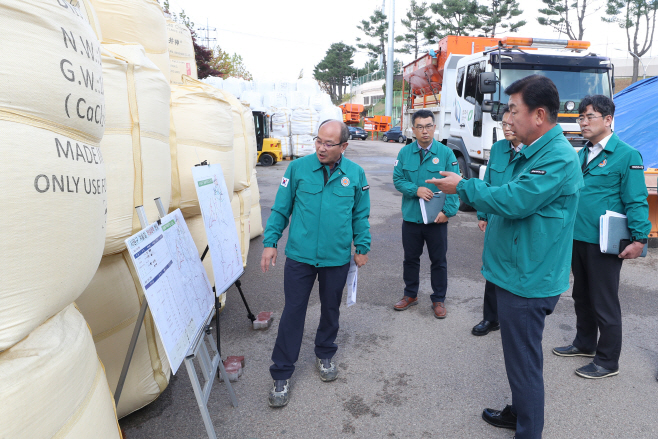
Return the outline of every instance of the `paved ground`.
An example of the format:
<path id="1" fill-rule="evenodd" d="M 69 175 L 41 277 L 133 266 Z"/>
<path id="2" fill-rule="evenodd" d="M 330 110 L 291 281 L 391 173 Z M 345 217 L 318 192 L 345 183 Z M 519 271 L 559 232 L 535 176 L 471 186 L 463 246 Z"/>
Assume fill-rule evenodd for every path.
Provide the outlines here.
<path id="1" fill-rule="evenodd" d="M 365 168 L 371 188 L 371 221 L 373 241 L 369 264 L 360 270 L 357 305 L 343 309 L 338 344 L 339 380 L 322 384 L 314 368 L 313 338 L 319 315 L 317 292 L 311 296 L 303 347 L 293 380 L 291 404 L 275 411 L 267 406 L 267 393 L 272 383 L 268 369 L 278 321 L 268 331 L 253 331 L 235 287 L 228 292 L 227 309 L 221 314 L 222 354 L 246 356 L 244 376 L 234 385 L 240 407 L 232 408 L 224 385 L 216 382 L 208 403 L 218 438 L 423 438 L 511 438 L 514 432 L 489 426 L 480 417 L 483 407 L 501 408 L 510 401 L 499 332 L 476 338 L 469 331 L 480 319 L 484 282 L 479 272 L 483 239 L 474 213 L 460 213 L 449 221 L 447 319 L 435 320 L 430 309 L 429 259 L 422 257 L 420 305 L 398 313 L 391 306 L 402 296 L 402 267 L 400 195 L 392 185 L 392 165 L 401 144 L 366 141 L 352 141 L 346 155 Z M 658 438 L 658 418 L 654 417 L 658 399 L 658 384 L 655 377 L 658 367 L 658 274 L 658 249 L 650 249 L 648 258 L 624 263 L 620 293 L 624 318 L 624 341 L 619 376 L 602 380 L 586 380 L 575 376 L 574 369 L 589 362 L 584 358 L 560 358 L 549 352 L 552 347 L 571 343 L 575 333 L 575 319 L 570 291 L 563 294 L 554 314 L 547 319 L 544 337 L 546 404 L 545 438 Z M 182 367 L 158 401 L 119 421 L 130 439 L 153 438 L 207 438 L 186 372 Z M 283 308 L 283 250 L 278 265 L 265 276 L 259 269 L 262 238 L 252 240 L 247 269 L 241 281 L 253 312 L 272 310 L 279 316 Z M 267 168 L 257 168 L 265 224 L 280 180 L 290 161 Z M 279 245 L 282 250 L 288 237 L 285 233 Z"/>

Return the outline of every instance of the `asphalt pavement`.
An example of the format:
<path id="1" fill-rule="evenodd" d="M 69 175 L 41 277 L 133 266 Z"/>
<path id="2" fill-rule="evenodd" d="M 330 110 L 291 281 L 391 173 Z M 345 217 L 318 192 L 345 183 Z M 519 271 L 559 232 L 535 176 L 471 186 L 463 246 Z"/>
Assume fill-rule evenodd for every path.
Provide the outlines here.
<path id="1" fill-rule="evenodd" d="M 253 331 L 236 287 L 229 289 L 226 308 L 221 315 L 222 355 L 245 355 L 246 363 L 243 376 L 233 385 L 240 406 L 232 407 L 224 383 L 215 382 L 208 404 L 218 438 L 426 438 L 511 438 L 514 432 L 489 426 L 480 417 L 484 407 L 501 409 L 512 400 L 506 376 L 499 331 L 480 338 L 471 335 L 471 328 L 481 320 L 484 280 L 480 274 L 483 239 L 474 212 L 460 212 L 449 221 L 447 319 L 436 320 L 431 310 L 429 260 L 426 254 L 422 256 L 419 305 L 402 312 L 393 311 L 392 305 L 403 296 L 400 195 L 392 184 L 393 163 L 402 144 L 373 141 L 351 141 L 345 156 L 364 167 L 370 185 L 372 246 L 368 264 L 360 269 L 357 305 L 342 309 L 336 359 L 340 372 L 337 381 L 322 383 L 314 365 L 313 341 L 320 311 L 316 285 L 310 300 L 302 349 L 292 381 L 291 401 L 286 408 L 269 409 L 266 398 L 272 383 L 268 368 L 283 306 L 283 265 L 287 230 L 279 243 L 279 261 L 266 275 L 260 271 L 262 236 L 251 241 L 247 267 L 241 281 L 252 311 L 274 311 L 276 317 L 270 330 Z M 658 401 L 658 249 L 653 248 L 646 258 L 623 262 L 620 288 L 624 333 L 619 376 L 598 380 L 586 380 L 575 375 L 575 369 L 590 362 L 586 357 L 564 358 L 551 354 L 552 347 L 570 344 L 575 334 L 575 317 L 570 290 L 563 294 L 553 314 L 547 318 L 543 344 L 546 399 L 544 439 L 613 438 L 658 438 L 658 417 L 654 417 Z M 157 438 L 207 438 L 187 373 L 182 366 L 161 396 L 149 405 L 119 421 L 128 439 Z M 268 168 L 257 167 L 264 225 L 267 219 L 282 177 L 290 161 L 285 161 Z"/>

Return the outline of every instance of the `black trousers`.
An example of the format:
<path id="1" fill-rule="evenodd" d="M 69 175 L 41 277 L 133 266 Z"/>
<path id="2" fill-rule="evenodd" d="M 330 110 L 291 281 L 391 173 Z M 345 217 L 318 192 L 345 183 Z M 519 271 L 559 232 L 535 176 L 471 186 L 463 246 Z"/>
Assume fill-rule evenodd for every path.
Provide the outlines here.
<path id="1" fill-rule="evenodd" d="M 444 302 L 447 288 L 447 223 L 437 224 L 420 224 L 403 221 L 402 226 L 402 241 L 404 253 L 403 272 L 403 279 L 405 284 L 404 295 L 410 297 L 417 297 L 419 286 L 420 258 L 423 252 L 423 248 L 426 243 L 431 264 L 431 284 L 433 292 L 431 296 L 432 302 Z"/>
<path id="2" fill-rule="evenodd" d="M 491 322 L 497 322 L 498 320 L 497 302 L 496 293 L 496 285 L 487 280 L 486 279 L 485 285 L 483 307 L 483 320 Z"/>
<path id="3" fill-rule="evenodd" d="M 495 286 L 502 344 L 507 375 L 512 394 L 512 410 L 517 416 L 516 439 L 541 439 L 544 423 L 544 394 L 542 342 L 545 318 L 552 313 L 559 299 L 559 295 L 546 298 L 524 298 L 499 287 Z"/>
<path id="4" fill-rule="evenodd" d="M 337 350 L 335 342 L 339 328 L 340 306 L 350 264 L 334 267 L 318 267 L 300 262 L 287 258 L 284 269 L 284 286 L 285 304 L 280 320 L 277 337 L 272 355 L 273 364 L 270 368 L 271 377 L 275 380 L 285 380 L 291 377 L 295 369 L 295 364 L 298 359 L 304 331 L 306 312 L 311 291 L 317 277 L 319 284 L 319 294 L 321 305 L 321 315 L 315 339 L 315 352 L 317 357 L 323 359 L 331 359 Z"/>
<path id="5" fill-rule="evenodd" d="M 572 345 L 583 351 L 592 352 L 597 351 L 593 361 L 598 365 L 607 369 L 618 370 L 622 341 L 622 319 L 618 291 L 621 269 L 623 260 L 614 255 L 600 253 L 600 245 L 573 240 L 572 269 L 574 277 L 573 295 L 577 324 L 576 322 L 577 333 Z M 597 333 L 600 333 L 597 344 Z"/>

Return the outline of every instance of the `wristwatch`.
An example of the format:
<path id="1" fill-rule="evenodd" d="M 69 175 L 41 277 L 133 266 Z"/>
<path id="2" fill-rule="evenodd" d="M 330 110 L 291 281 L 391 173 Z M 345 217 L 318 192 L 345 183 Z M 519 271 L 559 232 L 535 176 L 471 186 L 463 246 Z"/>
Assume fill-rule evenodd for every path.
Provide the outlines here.
<path id="1" fill-rule="evenodd" d="M 641 239 L 637 239 L 632 242 L 639 242 L 643 244 L 647 244 L 648 243 L 648 239 L 647 238 L 643 238 Z"/>

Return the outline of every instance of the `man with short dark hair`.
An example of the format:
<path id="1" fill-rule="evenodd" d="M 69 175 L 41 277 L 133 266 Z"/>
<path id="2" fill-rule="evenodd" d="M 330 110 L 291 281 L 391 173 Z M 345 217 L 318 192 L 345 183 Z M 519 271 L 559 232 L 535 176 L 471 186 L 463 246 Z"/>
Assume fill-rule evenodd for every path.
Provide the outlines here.
<path id="1" fill-rule="evenodd" d="M 321 315 L 315 338 L 316 365 L 322 381 L 327 382 L 337 379 L 338 369 L 332 359 L 337 350 L 335 342 L 339 328 L 339 309 L 351 259 L 351 243 L 355 246 L 354 263 L 360 267 L 367 263 L 371 240 L 368 221 L 370 208 L 369 188 L 363 168 L 341 155 L 348 146 L 349 131 L 343 121 L 331 120 L 321 124 L 315 141 L 316 153 L 291 162 L 282 179 L 264 234 L 261 267 L 263 272 L 268 272 L 270 263 L 274 266 L 277 258 L 277 243 L 290 219 L 290 228 L 286 249 L 286 260 L 284 270 L 284 286 L 285 304 L 280 320 L 276 342 L 273 351 L 270 372 L 274 382 L 268 398 L 270 407 L 282 407 L 288 404 L 290 396 L 290 381 L 300 351 L 308 302 L 316 277 L 318 278 Z"/>
<path id="2" fill-rule="evenodd" d="M 561 293 L 569 289 L 572 238 L 579 193 L 583 183 L 578 157 L 556 123 L 560 103 L 557 89 L 551 80 L 541 75 L 532 75 L 512 83 L 504 92 L 509 95 L 510 119 L 517 139 L 525 145 L 511 169 L 496 187 L 477 179 L 464 180 L 458 174 L 442 173 L 446 178 L 428 180 L 446 193 L 457 193 L 464 202 L 487 214 L 488 222 L 484 246 L 482 275 L 496 286 L 497 305 L 506 370 L 512 394 L 512 404 L 501 410 L 485 409 L 482 414 L 484 420 L 494 426 L 515 429 L 517 439 L 541 439 L 544 422 L 544 394 L 542 340 L 545 318 L 553 312 Z"/>
<path id="3" fill-rule="evenodd" d="M 524 146 L 517 138 L 512 128 L 510 108 L 506 106 L 503 110 L 502 124 L 503 132 L 505 138 L 495 143 L 490 150 L 490 155 L 483 181 L 493 186 L 500 186 L 507 172 L 512 172 L 515 163 L 519 158 L 519 153 Z M 497 304 L 494 284 L 485 279 L 485 286 L 483 306 L 483 320 L 472 328 L 472 334 L 478 336 L 483 336 L 500 328 L 498 321 Z M 488 220 L 488 214 L 483 212 L 477 212 L 478 226 L 482 232 L 486 232 Z"/>
<path id="4" fill-rule="evenodd" d="M 574 278 L 573 295 L 576 318 L 576 337 L 571 345 L 553 348 L 553 353 L 559 356 L 573 356 L 594 357 L 592 362 L 576 370 L 576 375 L 591 379 L 609 377 L 619 374 L 619 362 L 622 340 L 622 318 L 618 292 L 622 260 L 637 258 L 642 253 L 651 229 L 642 157 L 638 151 L 622 141 L 611 131 L 615 108 L 613 101 L 604 95 L 585 96 L 579 106 L 581 133 L 589 141 L 579 153 L 585 186 L 581 192 L 574 232 L 572 267 Z M 626 215 L 632 242 L 618 255 L 601 253 L 599 238 L 599 219 L 608 210 Z"/>
<path id="5" fill-rule="evenodd" d="M 412 115 L 412 125 L 414 134 L 417 140 L 403 147 L 400 151 L 394 165 L 393 181 L 397 190 L 402 193 L 402 243 L 404 252 L 403 275 L 405 286 L 403 298 L 394 305 L 395 310 L 402 311 L 418 303 L 420 258 L 426 243 L 431 264 L 432 309 L 435 318 L 442 319 L 446 317 L 447 313 L 444 302 L 447 288 L 447 219 L 457 213 L 459 202 L 457 195 L 448 195 L 442 210 L 428 225 L 424 223 L 419 202 L 421 198 L 429 202 L 435 195 L 426 180 L 432 178 L 441 178 L 439 172 L 445 170 L 459 172 L 458 163 L 452 150 L 433 138 L 435 129 L 433 113 L 427 110 L 419 110 Z"/>

